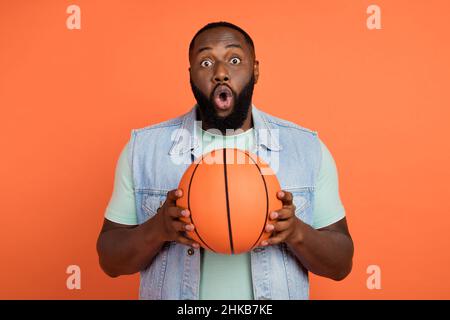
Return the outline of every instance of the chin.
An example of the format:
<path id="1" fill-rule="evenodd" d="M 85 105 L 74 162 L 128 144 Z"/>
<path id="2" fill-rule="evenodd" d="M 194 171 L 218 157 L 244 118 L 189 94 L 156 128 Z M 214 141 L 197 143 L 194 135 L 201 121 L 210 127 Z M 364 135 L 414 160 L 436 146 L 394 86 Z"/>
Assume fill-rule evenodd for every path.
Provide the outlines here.
<path id="1" fill-rule="evenodd" d="M 218 117 L 224 118 L 230 115 L 234 110 L 234 106 L 235 105 L 231 106 L 231 108 L 227 110 L 223 110 L 215 108 L 215 112 Z"/>

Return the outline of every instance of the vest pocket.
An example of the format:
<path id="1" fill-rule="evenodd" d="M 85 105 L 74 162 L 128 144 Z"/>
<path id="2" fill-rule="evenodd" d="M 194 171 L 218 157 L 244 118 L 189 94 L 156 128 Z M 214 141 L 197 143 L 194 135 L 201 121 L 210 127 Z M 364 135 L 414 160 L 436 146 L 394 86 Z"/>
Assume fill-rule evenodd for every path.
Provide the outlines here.
<path id="1" fill-rule="evenodd" d="M 301 194 L 293 194 L 293 202 L 296 207 L 296 214 L 300 212 L 305 210 L 306 208 L 310 206 L 310 203 L 307 196 L 303 194 L 299 193 Z"/>
<path id="2" fill-rule="evenodd" d="M 304 222 L 308 224 L 312 224 L 311 218 L 311 214 L 309 214 L 309 209 L 311 205 L 312 195 L 312 190 L 309 188 L 296 188 L 294 189 L 284 189 L 287 191 L 292 193 L 293 199 L 293 203 L 295 206 L 295 213 L 296 217 L 300 219 Z"/>
<path id="3" fill-rule="evenodd" d="M 166 198 L 166 194 L 164 193 L 158 193 L 160 194 L 152 193 L 147 193 L 143 195 L 142 202 L 142 209 L 145 214 L 150 218 L 156 215 L 158 208 L 162 206 L 164 203 Z"/>
<path id="4" fill-rule="evenodd" d="M 141 206 L 144 217 L 143 222 L 151 218 L 156 215 L 158 210 L 164 203 L 167 197 L 167 191 L 162 190 L 160 191 L 153 191 L 144 193 L 143 192 Z M 173 241 L 169 241 L 164 244 L 163 249 L 169 248 L 177 242 Z"/>

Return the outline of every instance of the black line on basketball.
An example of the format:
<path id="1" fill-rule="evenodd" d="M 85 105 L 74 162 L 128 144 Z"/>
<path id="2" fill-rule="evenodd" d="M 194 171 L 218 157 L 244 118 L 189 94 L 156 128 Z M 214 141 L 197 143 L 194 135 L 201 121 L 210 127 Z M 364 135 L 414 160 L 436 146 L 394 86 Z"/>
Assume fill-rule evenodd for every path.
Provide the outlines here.
<path id="1" fill-rule="evenodd" d="M 224 166 L 224 172 L 225 186 L 226 202 L 227 212 L 228 226 L 230 243 L 231 253 L 234 254 L 234 248 L 232 235 L 231 220 L 229 203 L 228 188 L 227 177 L 227 173 L 226 166 L 227 168 L 226 157 L 226 147 L 224 150 L 223 148 Z"/>
<path id="2" fill-rule="evenodd" d="M 264 177 L 259 166 L 251 156 L 246 151 L 246 153 L 256 166 L 260 174 L 263 181 L 266 195 L 266 215 L 263 226 L 262 230 L 257 240 L 253 246 L 252 245 L 252 249 L 255 245 L 257 245 L 259 241 L 265 230 L 265 227 L 268 216 L 268 211 L 269 203 L 268 192 L 266 182 Z"/>
<path id="3" fill-rule="evenodd" d="M 189 183 L 188 192 L 188 208 L 191 213 L 190 218 L 193 224 L 195 225 L 191 210 L 190 205 L 190 191 L 191 185 L 195 172 L 197 169 L 201 161 L 203 161 L 203 155 L 201 159 L 198 163 L 197 163 L 194 169 Z M 215 252 L 203 239 L 200 235 L 197 229 L 197 227 L 195 227 L 194 232 L 195 232 L 198 237 L 203 243 L 206 246 L 213 252 Z"/>

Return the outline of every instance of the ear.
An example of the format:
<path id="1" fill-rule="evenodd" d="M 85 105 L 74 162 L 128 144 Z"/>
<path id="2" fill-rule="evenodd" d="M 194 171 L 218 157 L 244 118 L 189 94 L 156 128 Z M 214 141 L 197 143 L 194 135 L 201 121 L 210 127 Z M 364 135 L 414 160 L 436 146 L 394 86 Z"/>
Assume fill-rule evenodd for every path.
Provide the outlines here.
<path id="1" fill-rule="evenodd" d="M 255 80 L 255 85 L 258 81 L 259 75 L 259 61 L 257 60 L 255 60 L 254 63 L 253 71 Z"/>

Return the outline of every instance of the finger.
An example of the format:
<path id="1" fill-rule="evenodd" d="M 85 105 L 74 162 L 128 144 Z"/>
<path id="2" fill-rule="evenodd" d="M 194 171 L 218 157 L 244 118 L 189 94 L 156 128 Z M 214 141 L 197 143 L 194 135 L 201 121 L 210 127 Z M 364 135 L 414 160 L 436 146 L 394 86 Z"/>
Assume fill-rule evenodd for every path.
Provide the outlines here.
<path id="1" fill-rule="evenodd" d="M 295 216 L 295 206 L 290 208 L 285 208 L 271 212 L 269 216 L 271 220 L 286 220 Z"/>
<path id="2" fill-rule="evenodd" d="M 283 233 L 278 233 L 274 236 L 273 236 L 268 239 L 261 242 L 261 246 L 276 245 L 281 243 L 285 240 L 286 236 L 286 232 L 281 232 Z"/>
<path id="3" fill-rule="evenodd" d="M 196 248 L 198 248 L 201 246 L 198 243 L 191 239 L 184 236 L 180 234 L 180 236 L 175 240 L 178 242 L 182 244 Z"/>
<path id="4" fill-rule="evenodd" d="M 278 192 L 277 193 L 277 197 L 282 201 L 283 205 L 284 206 L 288 206 L 293 205 L 293 198 L 292 193 L 291 193 L 287 191 L 282 190 Z"/>
<path id="5" fill-rule="evenodd" d="M 181 198 L 183 193 L 181 189 L 175 189 L 167 192 L 166 200 L 165 201 L 164 205 L 175 206 L 176 206 L 176 200 L 180 198 L 180 196 Z"/>
<path id="6" fill-rule="evenodd" d="M 290 221 L 280 221 L 273 224 L 269 223 L 266 225 L 265 232 L 270 232 L 274 231 L 277 232 L 281 232 L 289 228 L 292 222 Z"/>
<path id="7" fill-rule="evenodd" d="M 184 217 L 187 218 L 190 216 L 190 212 L 188 209 L 184 209 L 179 207 L 170 207 L 168 211 L 168 215 L 173 218 L 176 219 Z"/>
<path id="8" fill-rule="evenodd" d="M 267 241 L 267 245 L 277 245 L 283 242 L 285 238 L 283 235 L 284 234 L 278 234 L 277 236 L 269 238 Z"/>
<path id="9" fill-rule="evenodd" d="M 193 224 L 183 222 L 181 221 L 175 220 L 172 222 L 172 226 L 175 231 L 178 232 L 193 231 L 195 228 Z"/>

